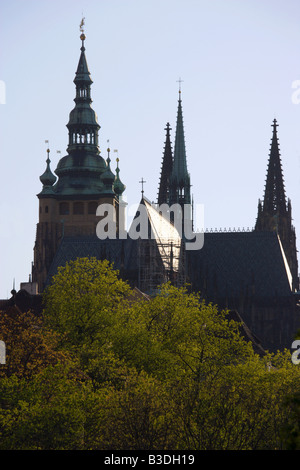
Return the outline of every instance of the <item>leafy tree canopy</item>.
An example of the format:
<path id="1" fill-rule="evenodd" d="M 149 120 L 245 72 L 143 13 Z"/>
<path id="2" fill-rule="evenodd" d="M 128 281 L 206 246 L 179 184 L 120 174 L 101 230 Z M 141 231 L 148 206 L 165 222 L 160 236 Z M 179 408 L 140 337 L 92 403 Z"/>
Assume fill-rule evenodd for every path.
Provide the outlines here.
<path id="1" fill-rule="evenodd" d="M 0 449 L 154 449 L 280 449 L 285 445 L 298 446 L 298 398 L 291 398 L 300 385 L 300 369 L 292 363 L 289 351 L 259 357 L 254 351 L 251 344 L 242 337 L 239 323 L 229 320 L 228 313 L 202 301 L 200 297 L 184 288 L 178 289 L 169 284 L 161 286 L 157 294 L 150 299 L 138 296 L 118 274 L 107 261 L 85 258 L 70 262 L 58 272 L 45 294 L 45 309 L 40 319 L 29 313 L 5 314 L 0 317 L 0 326 L 8 345 L 7 365 L 0 371 Z M 289 442 L 290 430 L 295 434 Z"/>

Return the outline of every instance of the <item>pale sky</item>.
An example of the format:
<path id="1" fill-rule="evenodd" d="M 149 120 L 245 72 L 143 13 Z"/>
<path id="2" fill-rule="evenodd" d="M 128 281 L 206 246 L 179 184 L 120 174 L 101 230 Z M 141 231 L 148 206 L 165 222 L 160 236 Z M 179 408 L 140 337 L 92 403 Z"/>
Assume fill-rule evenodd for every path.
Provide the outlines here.
<path id="1" fill-rule="evenodd" d="M 102 156 L 106 157 L 107 139 L 111 150 L 118 149 L 121 179 L 127 188 L 125 194 L 129 205 L 138 204 L 141 194 L 140 178 L 145 178 L 145 197 L 156 202 L 165 135 L 165 124 L 170 121 L 172 142 L 174 147 L 178 92 L 178 78 L 182 79 L 182 100 L 188 168 L 190 172 L 194 204 L 204 204 L 205 228 L 253 228 L 256 219 L 258 199 L 263 197 L 266 172 L 272 133 L 271 123 L 275 117 L 279 125 L 278 132 L 287 197 L 291 199 L 293 216 L 299 248 L 300 238 L 300 103 L 300 94 L 294 86 L 300 87 L 300 0 L 20 0 L 0 0 L 0 156 L 1 160 L 0 237 L 0 298 L 9 298 L 14 278 L 17 290 L 30 274 L 38 213 L 38 200 L 36 196 L 41 190 L 40 175 L 45 171 L 46 147 L 45 140 L 49 140 L 52 172 L 56 167 L 59 158 L 65 155 L 68 142 L 67 124 L 70 112 L 74 106 L 75 88 L 73 81 L 79 58 L 81 45 L 79 26 L 81 18 L 85 17 L 86 55 L 93 82 L 92 88 L 93 108 L 97 113 L 100 126 L 99 139 Z M 114 170 L 116 153 L 110 153 Z"/>

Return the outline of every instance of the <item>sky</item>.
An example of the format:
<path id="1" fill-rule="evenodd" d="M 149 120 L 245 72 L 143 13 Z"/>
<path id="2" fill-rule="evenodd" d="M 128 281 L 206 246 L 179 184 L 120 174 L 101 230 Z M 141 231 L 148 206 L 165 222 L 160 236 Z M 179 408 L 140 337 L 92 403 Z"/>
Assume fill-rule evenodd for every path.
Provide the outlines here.
<path id="1" fill-rule="evenodd" d="M 86 55 L 92 79 L 92 106 L 98 115 L 101 156 L 106 156 L 107 146 L 119 152 L 111 153 L 113 171 L 117 155 L 120 160 L 120 176 L 126 187 L 125 196 L 130 207 L 139 202 L 141 195 L 141 177 L 145 180 L 145 197 L 156 202 L 167 122 L 171 125 L 171 138 L 174 145 L 180 78 L 188 169 L 190 174 L 194 204 L 204 205 L 204 225 L 208 230 L 253 229 L 256 220 L 258 199 L 263 197 L 272 132 L 272 121 L 276 118 L 287 198 L 291 198 L 293 222 L 299 248 L 300 235 L 300 0 L 12 0 L 0 0 L 0 157 L 1 173 L 0 196 L 0 299 L 9 298 L 14 282 L 16 289 L 29 278 L 38 219 L 38 194 L 42 188 L 39 178 L 46 168 L 47 146 L 45 139 L 49 141 L 51 165 L 53 173 L 60 158 L 67 154 L 68 134 L 66 125 L 74 105 L 75 87 L 73 82 L 80 54 L 80 21 L 85 17 Z"/>

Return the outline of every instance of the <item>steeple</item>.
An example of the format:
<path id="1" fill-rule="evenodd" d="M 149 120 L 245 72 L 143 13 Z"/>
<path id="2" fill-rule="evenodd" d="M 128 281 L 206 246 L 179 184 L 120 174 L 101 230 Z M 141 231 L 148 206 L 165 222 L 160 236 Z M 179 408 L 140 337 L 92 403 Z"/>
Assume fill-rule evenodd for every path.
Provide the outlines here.
<path id="1" fill-rule="evenodd" d="M 159 187 L 158 198 L 158 204 L 160 205 L 164 203 L 169 203 L 170 179 L 172 171 L 173 163 L 173 158 L 171 142 L 170 137 L 170 130 L 171 130 L 169 122 L 168 122 L 165 129 L 166 131 L 166 138 L 163 157 L 161 170 L 161 174 Z"/>
<path id="2" fill-rule="evenodd" d="M 283 174 L 281 160 L 277 130 L 278 124 L 275 118 L 272 124 L 273 130 L 267 170 L 265 189 L 263 201 L 259 200 L 258 205 L 258 212 L 255 227 L 255 231 L 276 231 L 280 238 L 293 278 L 293 287 L 298 290 L 298 268 L 295 229 L 292 224 L 291 207 L 291 201 L 286 199 Z"/>
<path id="3" fill-rule="evenodd" d="M 98 132 L 100 129 L 95 111 L 91 107 L 92 100 L 91 97 L 91 86 L 93 82 L 91 78 L 85 54 L 85 47 L 84 42 L 86 38 L 83 32 L 80 37 L 82 43 L 80 56 L 77 69 L 74 80 L 74 83 L 76 87 L 76 95 L 74 101 L 76 105 L 70 114 L 69 121 L 67 125 L 69 132 L 69 145 L 68 149 L 69 153 L 80 148 L 85 148 L 93 151 L 99 154 L 98 141 Z"/>
<path id="4" fill-rule="evenodd" d="M 267 173 L 264 196 L 263 201 L 259 200 L 258 207 L 258 214 L 255 228 L 258 230 L 279 230 L 280 217 L 286 217 L 288 214 L 288 208 L 286 200 L 282 168 L 277 131 L 278 124 L 275 118 L 272 125 L 273 130 Z"/>
<path id="5" fill-rule="evenodd" d="M 96 113 L 92 108 L 91 89 L 92 81 L 89 70 L 85 53 L 85 41 L 86 37 L 81 28 L 81 52 L 74 80 L 76 90 L 76 94 L 74 99 L 75 105 L 69 116 L 69 120 L 67 126 L 69 133 L 69 140 L 67 149 L 68 155 L 62 158 L 59 162 L 55 172 L 58 177 L 58 181 L 55 186 L 55 191 L 57 195 L 64 196 L 75 196 L 84 194 L 88 194 L 97 197 L 103 193 L 107 194 L 107 186 L 108 182 L 104 183 L 101 176 L 103 172 L 112 171 L 108 168 L 107 163 L 101 155 L 98 143 L 98 133 L 100 129 Z"/>
<path id="6" fill-rule="evenodd" d="M 277 133 L 277 129 L 278 125 L 276 119 L 274 119 L 272 124 L 273 130 L 269 159 L 267 175 L 263 205 L 263 210 L 273 214 L 285 213 L 287 208 L 284 184 L 281 161 L 280 155 L 278 138 Z"/>
<path id="7" fill-rule="evenodd" d="M 178 203 L 182 205 L 191 203 L 190 186 L 190 176 L 187 169 L 187 164 L 185 142 L 182 107 L 181 92 L 181 88 L 179 88 L 179 94 L 177 115 L 176 134 L 175 138 L 174 155 L 172 171 L 170 181 L 170 204 Z"/>

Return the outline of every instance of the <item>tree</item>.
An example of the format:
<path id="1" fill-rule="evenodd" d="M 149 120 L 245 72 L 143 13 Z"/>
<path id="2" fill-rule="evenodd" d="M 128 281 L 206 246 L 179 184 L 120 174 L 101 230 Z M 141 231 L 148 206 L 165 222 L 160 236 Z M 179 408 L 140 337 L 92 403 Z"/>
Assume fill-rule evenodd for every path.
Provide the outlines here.
<path id="1" fill-rule="evenodd" d="M 79 258 L 74 261 L 70 261 L 64 267 L 60 267 L 57 275 L 53 277 L 53 282 L 45 292 L 45 308 L 44 315 L 46 325 L 61 335 L 61 344 L 78 352 L 87 347 L 93 347 L 93 343 L 99 347 L 109 342 L 109 331 L 114 322 L 115 311 L 130 292 L 130 288 L 125 282 L 118 278 L 118 272 L 112 268 L 108 260 L 100 261 L 95 258 Z"/>
<path id="2" fill-rule="evenodd" d="M 24 377 L 28 379 L 48 366 L 67 360 L 67 356 L 61 351 L 57 351 L 57 334 L 53 331 L 44 329 L 42 318 L 31 312 L 21 312 L 18 307 L 14 306 L 0 313 L 0 324 L 1 338 L 4 342 L 6 347 L 6 363 L 0 367 L 0 377 L 15 375 L 19 377 Z"/>
<path id="3" fill-rule="evenodd" d="M 297 421 L 297 410 L 291 402 L 284 406 L 284 400 L 300 386 L 300 371 L 292 362 L 288 351 L 259 357 L 248 342 L 241 335 L 239 323 L 229 320 L 227 312 L 202 301 L 200 297 L 184 288 L 178 289 L 169 284 L 161 286 L 158 294 L 149 300 L 135 300 L 128 285 L 118 278 L 118 274 L 108 262 L 85 258 L 71 262 L 59 271 L 45 295 L 45 309 L 41 323 L 32 317 L 22 318 L 27 334 L 36 335 L 44 361 L 40 363 L 38 354 L 30 367 L 20 359 L 14 373 L 7 374 L 0 383 L 0 441 L 2 448 L 83 449 L 191 449 L 195 450 L 216 449 L 279 449 L 283 444 L 281 431 L 289 416 L 291 425 Z M 6 322 L 8 339 L 18 323 Z"/>
<path id="4" fill-rule="evenodd" d="M 28 379 L 18 377 L 14 375 L 0 379 L 0 450 L 63 450 L 82 449 L 84 445 L 84 410 L 82 405 L 86 391 L 86 384 L 79 381 L 77 372 L 64 363 L 48 367 Z"/>

